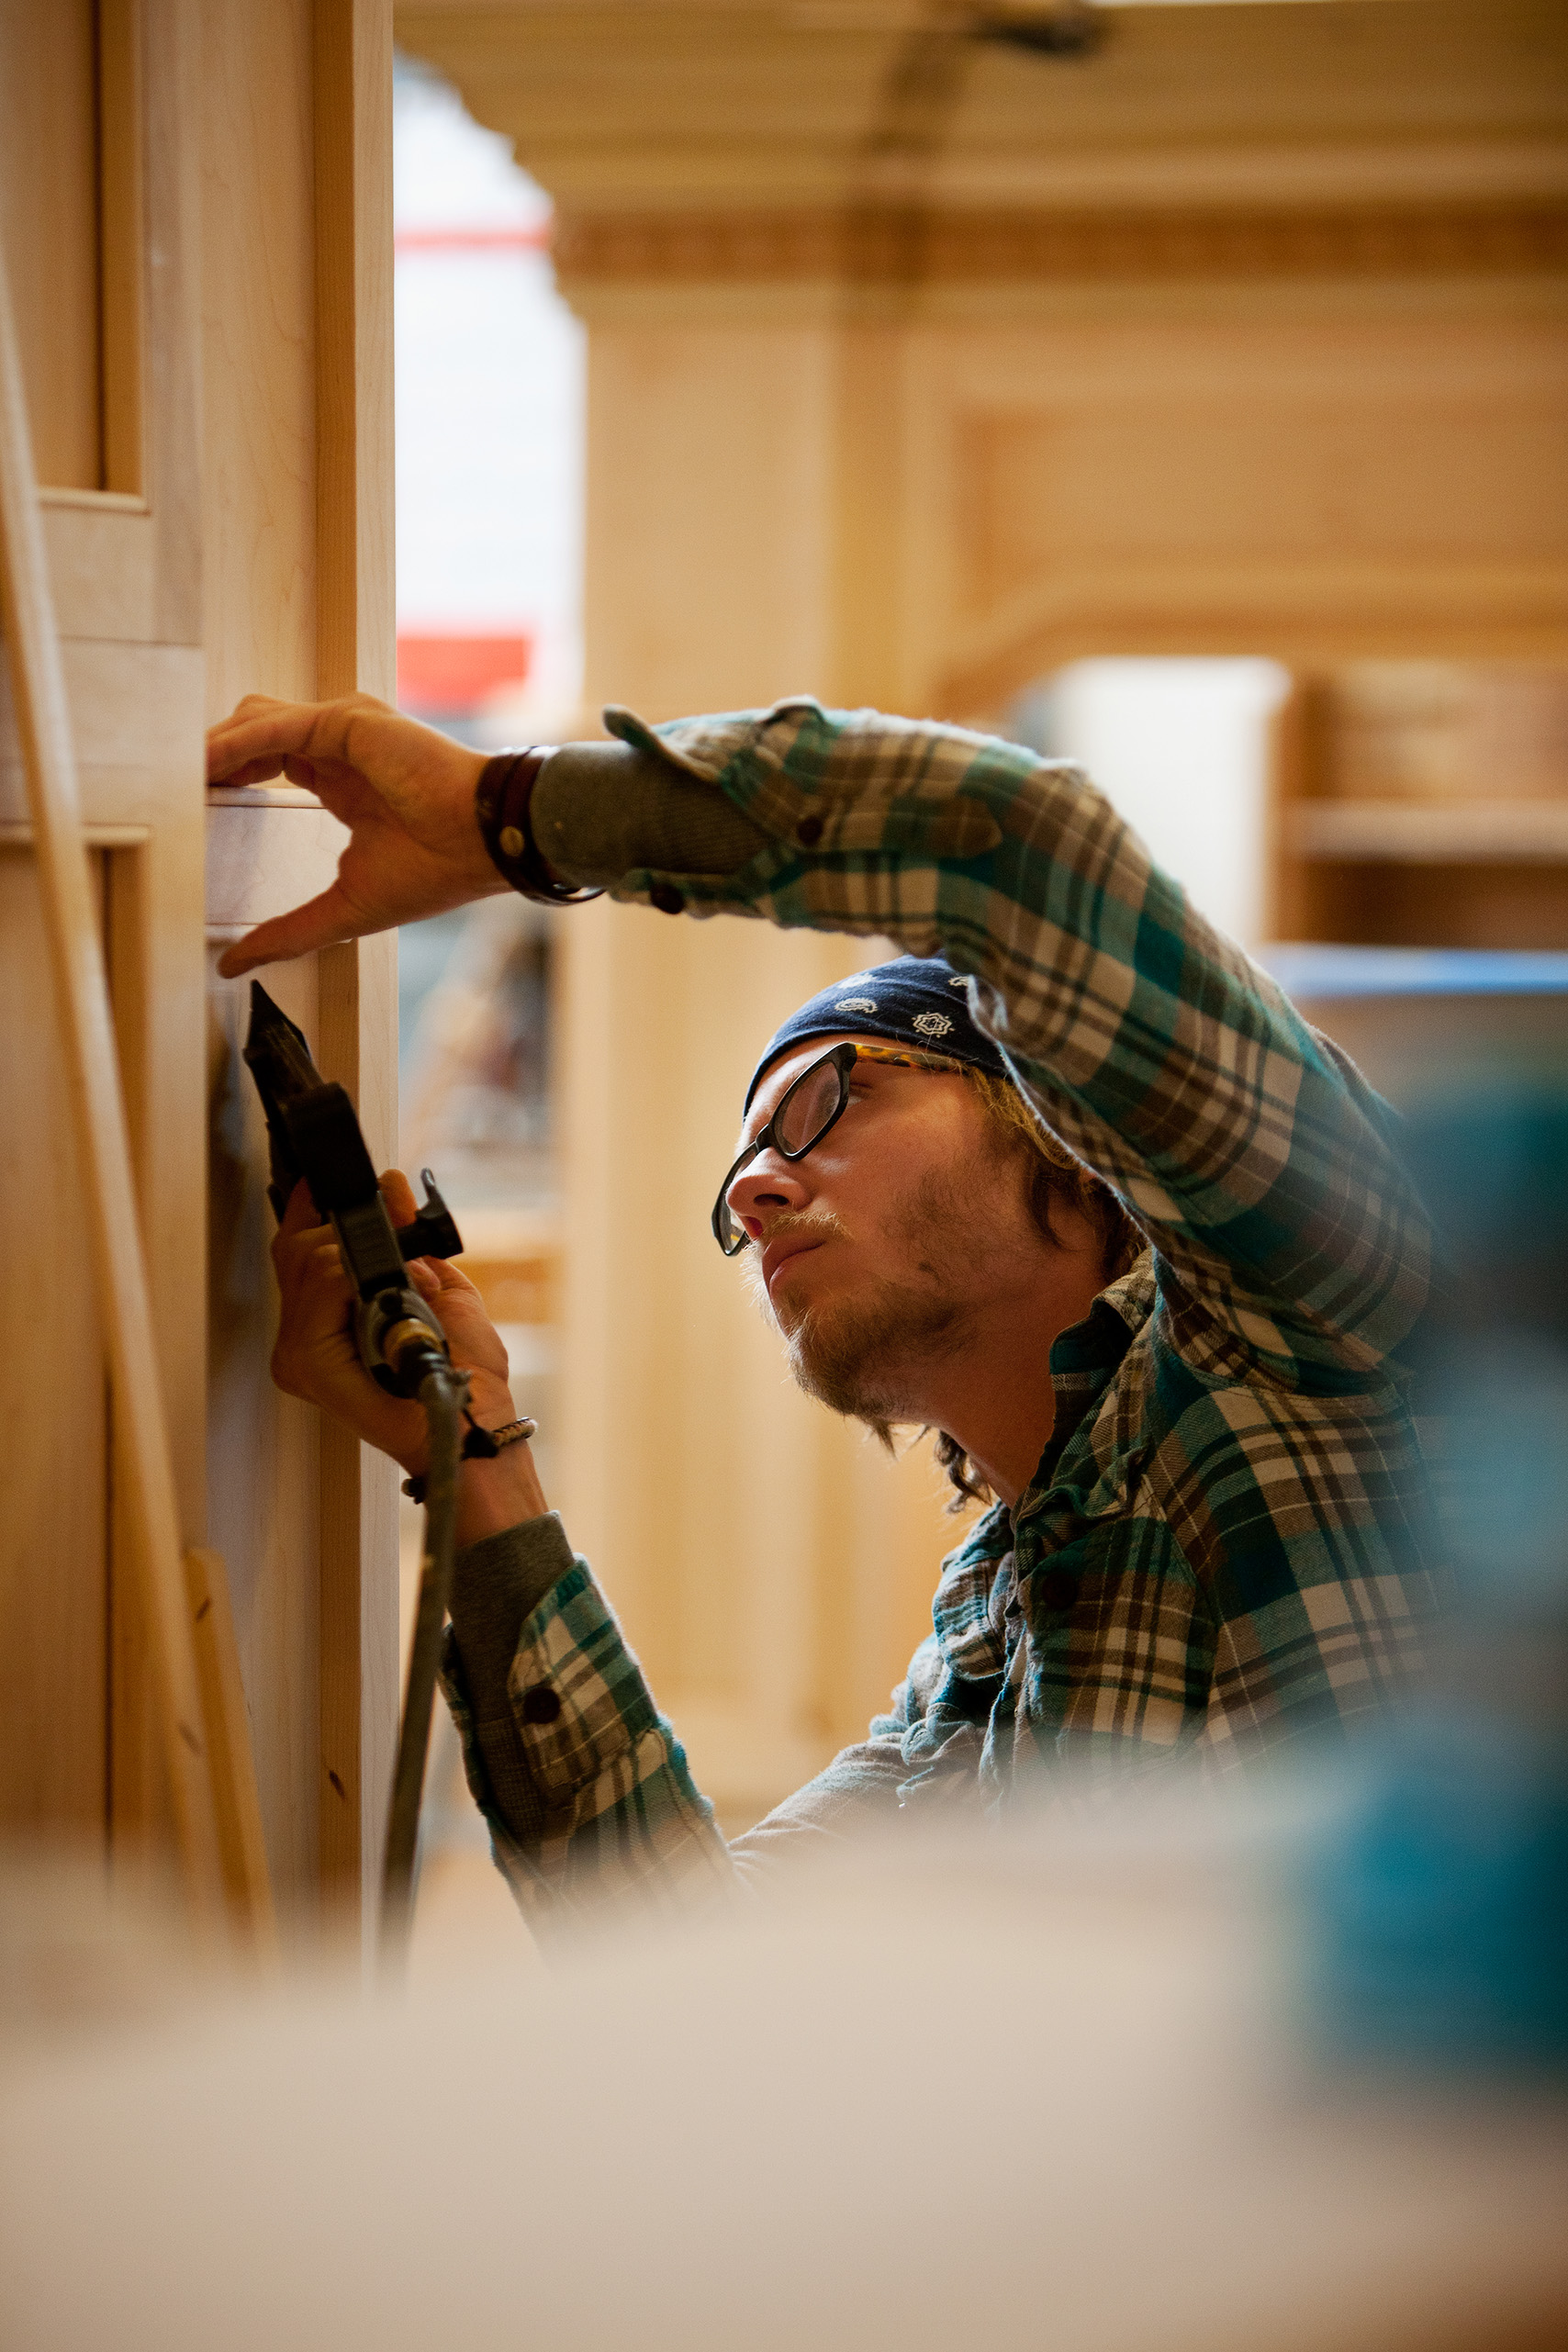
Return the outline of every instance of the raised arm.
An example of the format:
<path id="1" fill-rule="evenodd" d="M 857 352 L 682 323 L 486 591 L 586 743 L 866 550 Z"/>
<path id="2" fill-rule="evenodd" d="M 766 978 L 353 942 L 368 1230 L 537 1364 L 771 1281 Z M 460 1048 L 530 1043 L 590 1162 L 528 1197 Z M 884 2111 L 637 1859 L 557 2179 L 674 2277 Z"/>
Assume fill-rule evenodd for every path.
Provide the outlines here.
<path id="1" fill-rule="evenodd" d="M 1391 1145 L 1392 1115 L 1340 1053 L 1305 1024 L 1271 980 L 1199 913 L 1082 772 L 957 728 L 823 710 L 802 700 L 769 711 L 648 730 L 628 713 L 607 714 L 626 739 L 702 778 L 759 832 L 756 854 L 731 875 L 628 871 L 614 886 L 617 895 L 763 915 L 781 924 L 890 935 L 913 954 L 941 953 L 975 981 L 977 1015 L 1008 1053 L 1021 1085 L 1062 1139 L 1116 1187 L 1156 1248 L 1176 1340 L 1194 1368 L 1224 1377 L 1260 1364 L 1286 1383 L 1335 1391 L 1374 1385 L 1419 1312 L 1428 1285 L 1428 1226 Z"/>
<path id="2" fill-rule="evenodd" d="M 978 1016 L 1010 1055 L 1020 1083 L 1061 1137 L 1115 1185 L 1157 1248 L 1174 1337 L 1190 1362 L 1220 1377 L 1260 1365 L 1288 1383 L 1349 1391 L 1373 1383 L 1417 1317 L 1427 1292 L 1427 1222 L 1396 1160 L 1386 1110 L 1340 1055 L 1303 1023 L 1271 980 L 1204 921 L 1082 773 L 956 727 L 824 710 L 804 698 L 753 711 L 648 728 L 625 711 L 606 713 L 619 744 L 566 747 L 547 761 L 533 796 L 535 842 L 563 878 L 680 913 L 755 914 L 784 925 L 891 935 L 913 953 L 940 952 L 974 979 Z M 478 757 L 363 697 L 330 707 L 265 704 L 253 697 L 212 738 L 213 780 L 285 773 L 313 785 L 353 829 L 335 889 L 230 949 L 230 971 L 452 905 L 505 886 L 487 857 L 472 808 Z"/>

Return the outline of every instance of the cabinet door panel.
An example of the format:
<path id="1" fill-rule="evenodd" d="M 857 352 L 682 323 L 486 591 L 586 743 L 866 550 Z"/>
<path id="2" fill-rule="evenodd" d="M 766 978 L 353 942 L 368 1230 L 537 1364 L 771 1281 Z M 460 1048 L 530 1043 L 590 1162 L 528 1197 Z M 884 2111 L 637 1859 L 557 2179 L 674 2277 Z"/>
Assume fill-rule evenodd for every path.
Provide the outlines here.
<path id="1" fill-rule="evenodd" d="M 6 1075 L 0 1126 L 0 1191 L 20 1277 L 11 1287 L 17 1343 L 0 1349 L 0 1427 L 4 1427 L 4 1507 L 0 1511 L 0 1656 L 6 1660 L 6 1703 L 0 1709 L 0 1832 L 103 1837 L 106 1826 L 107 1595 L 102 1572 L 107 1506 L 106 1394 L 79 1164 L 64 1088 L 37 865 L 28 846 L 0 844 L 0 1065 Z"/>

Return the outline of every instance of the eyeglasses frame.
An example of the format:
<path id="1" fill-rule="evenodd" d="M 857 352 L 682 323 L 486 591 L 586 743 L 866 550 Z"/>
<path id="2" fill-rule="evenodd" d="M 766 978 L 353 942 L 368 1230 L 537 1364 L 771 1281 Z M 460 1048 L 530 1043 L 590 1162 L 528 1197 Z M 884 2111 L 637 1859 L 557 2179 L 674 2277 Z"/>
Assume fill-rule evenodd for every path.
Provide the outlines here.
<path id="1" fill-rule="evenodd" d="M 765 1126 L 736 1158 L 719 1188 L 711 1218 L 712 1234 L 726 1260 L 738 1256 L 753 1238 L 743 1231 L 734 1249 L 726 1249 L 722 1236 L 722 1220 L 727 1193 L 742 1170 L 763 1150 L 772 1148 L 787 1163 L 797 1163 L 814 1150 L 841 1118 L 851 1099 L 847 1077 L 856 1061 L 863 1058 L 881 1064 L 922 1070 L 936 1074 L 972 1075 L 972 1065 L 953 1057 L 846 1038 L 808 1065 L 784 1092 Z M 784 1146 L 776 1134 L 776 1125 L 794 1093 L 826 1064 L 835 1064 L 840 1073 L 840 1099 L 834 1112 L 809 1142 L 793 1152 Z"/>

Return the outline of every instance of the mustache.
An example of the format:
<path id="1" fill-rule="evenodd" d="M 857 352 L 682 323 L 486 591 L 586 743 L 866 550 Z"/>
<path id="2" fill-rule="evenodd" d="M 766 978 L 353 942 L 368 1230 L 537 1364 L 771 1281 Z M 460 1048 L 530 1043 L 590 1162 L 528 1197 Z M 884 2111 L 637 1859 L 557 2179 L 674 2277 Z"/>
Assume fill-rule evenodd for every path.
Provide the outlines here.
<path id="1" fill-rule="evenodd" d="M 847 1229 L 837 1216 L 827 1211 L 781 1211 L 767 1225 L 755 1245 L 758 1255 L 777 1240 L 803 1236 L 823 1239 L 844 1237 Z"/>
<path id="2" fill-rule="evenodd" d="M 767 1293 L 762 1272 L 763 1252 L 776 1240 L 803 1237 L 814 1241 L 846 1237 L 848 1229 L 832 1212 L 781 1211 L 765 1227 L 747 1255 L 742 1252 L 742 1271 L 752 1298 L 767 1321 L 777 1324 L 777 1315 Z"/>

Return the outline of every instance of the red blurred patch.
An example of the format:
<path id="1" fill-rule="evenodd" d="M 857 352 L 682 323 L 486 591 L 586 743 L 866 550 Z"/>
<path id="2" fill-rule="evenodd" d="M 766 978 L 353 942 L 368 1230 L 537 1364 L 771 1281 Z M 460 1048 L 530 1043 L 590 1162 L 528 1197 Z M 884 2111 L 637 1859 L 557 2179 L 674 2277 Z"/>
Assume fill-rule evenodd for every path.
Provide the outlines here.
<path id="1" fill-rule="evenodd" d="M 521 685 L 527 678 L 533 648 L 533 639 L 526 633 L 478 635 L 399 633 L 397 641 L 398 698 L 400 706 L 428 712 L 456 714 L 473 711 L 498 689 Z"/>

